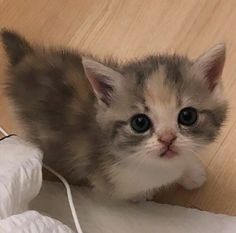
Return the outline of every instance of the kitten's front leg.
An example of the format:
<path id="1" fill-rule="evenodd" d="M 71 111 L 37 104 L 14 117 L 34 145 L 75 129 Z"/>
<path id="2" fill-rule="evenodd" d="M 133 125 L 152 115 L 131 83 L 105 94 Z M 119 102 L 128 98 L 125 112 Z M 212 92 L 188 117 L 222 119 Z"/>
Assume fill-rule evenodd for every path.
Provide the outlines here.
<path id="1" fill-rule="evenodd" d="M 205 168 L 201 161 L 196 157 L 194 156 L 189 161 L 185 172 L 181 178 L 178 183 L 185 188 L 185 189 L 190 190 L 196 189 L 202 186 L 206 181 L 207 177 L 207 173 Z"/>

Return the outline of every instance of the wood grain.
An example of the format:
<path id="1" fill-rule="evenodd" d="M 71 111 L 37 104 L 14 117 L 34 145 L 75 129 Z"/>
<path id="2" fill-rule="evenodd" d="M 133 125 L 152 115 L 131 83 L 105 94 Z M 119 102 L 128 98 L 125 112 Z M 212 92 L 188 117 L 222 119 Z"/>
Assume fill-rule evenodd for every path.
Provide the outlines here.
<path id="1" fill-rule="evenodd" d="M 208 168 L 209 178 L 207 184 L 199 190 L 192 192 L 185 191 L 178 187 L 168 191 L 162 191 L 157 198 L 160 202 L 176 204 L 198 208 L 215 212 L 236 215 L 236 148 L 235 144 L 236 138 L 236 64 L 236 34 L 234 27 L 236 20 L 236 0 L 230 0 L 152 0 L 85 0 L 65 0 L 51 1 L 43 0 L 39 1 L 33 0 L 0 0 L 0 27 L 15 29 L 34 42 L 56 46 L 61 45 L 91 52 L 100 56 L 113 55 L 123 60 L 148 54 L 162 52 L 187 54 L 194 58 L 207 48 L 219 42 L 225 42 L 227 46 L 227 59 L 224 74 L 224 83 L 231 108 L 228 120 L 218 141 L 201 153 L 200 157 Z M 13 133 L 15 125 L 8 112 L 8 105 L 5 99 L 3 90 L 0 94 L 0 124 Z M 0 81 L 3 82 L 6 77 L 5 72 L 6 62 L 2 49 L 0 49 Z"/>

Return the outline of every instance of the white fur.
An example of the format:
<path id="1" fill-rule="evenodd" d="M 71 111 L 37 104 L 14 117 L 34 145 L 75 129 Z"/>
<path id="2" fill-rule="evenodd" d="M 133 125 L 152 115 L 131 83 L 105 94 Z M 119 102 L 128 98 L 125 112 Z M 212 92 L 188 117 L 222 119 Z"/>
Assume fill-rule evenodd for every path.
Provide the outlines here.
<path id="1" fill-rule="evenodd" d="M 180 180 L 179 183 L 185 188 L 189 190 L 192 190 L 200 187 L 205 183 L 207 178 L 207 174 L 205 168 L 201 162 L 195 158 L 192 158 L 192 161 L 187 168 L 184 175 Z"/>
<path id="2" fill-rule="evenodd" d="M 112 181 L 115 184 L 113 192 L 116 197 L 124 199 L 131 199 L 145 195 L 146 191 L 151 191 L 174 182 L 178 182 L 187 189 L 191 189 L 198 188 L 205 182 L 206 178 L 206 173 L 204 168 L 200 161 L 193 155 L 190 154 L 186 156 L 184 155 L 176 158 L 169 159 L 155 158 L 152 159 L 150 158 L 144 161 L 138 156 L 135 158 L 126 160 L 120 164 L 115 166 L 110 169 Z"/>

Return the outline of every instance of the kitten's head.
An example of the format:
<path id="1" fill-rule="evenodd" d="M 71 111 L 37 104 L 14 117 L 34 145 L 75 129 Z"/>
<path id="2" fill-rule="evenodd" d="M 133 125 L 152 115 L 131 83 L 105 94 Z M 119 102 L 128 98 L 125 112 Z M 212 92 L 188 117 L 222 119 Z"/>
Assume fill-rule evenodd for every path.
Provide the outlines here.
<path id="1" fill-rule="evenodd" d="M 130 159 L 142 162 L 152 163 L 156 160 L 168 163 L 173 159 L 176 160 L 189 154 L 195 153 L 198 149 L 214 140 L 218 134 L 220 128 L 226 117 L 227 105 L 222 90 L 222 84 L 221 77 L 225 60 L 225 46 L 222 44 L 218 44 L 196 59 L 192 61 L 184 57 L 176 56 L 152 56 L 120 66 L 112 66 L 102 64 L 87 58 L 83 58 L 83 63 L 87 77 L 91 84 L 98 101 L 98 111 L 97 120 L 107 137 L 107 143 L 113 152 L 115 151 L 119 161 Z"/>

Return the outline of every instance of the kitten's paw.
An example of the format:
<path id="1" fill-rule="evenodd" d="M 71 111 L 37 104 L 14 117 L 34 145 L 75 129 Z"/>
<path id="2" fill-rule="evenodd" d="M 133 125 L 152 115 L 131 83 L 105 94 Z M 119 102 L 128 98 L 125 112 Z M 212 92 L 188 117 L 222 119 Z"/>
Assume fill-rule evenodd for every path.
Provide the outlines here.
<path id="1" fill-rule="evenodd" d="M 179 184 L 185 188 L 185 189 L 190 190 L 196 189 L 202 186 L 206 181 L 207 177 L 207 173 L 203 165 L 201 164 L 197 164 L 199 165 L 195 167 L 188 171 L 182 178 L 179 183 Z"/>
<path id="2" fill-rule="evenodd" d="M 138 203 L 142 202 L 149 201 L 153 200 L 155 192 L 154 194 L 154 191 L 148 191 L 144 193 L 144 194 L 136 196 L 131 199 L 130 200 L 131 203 Z"/>

